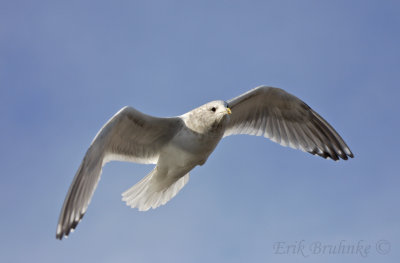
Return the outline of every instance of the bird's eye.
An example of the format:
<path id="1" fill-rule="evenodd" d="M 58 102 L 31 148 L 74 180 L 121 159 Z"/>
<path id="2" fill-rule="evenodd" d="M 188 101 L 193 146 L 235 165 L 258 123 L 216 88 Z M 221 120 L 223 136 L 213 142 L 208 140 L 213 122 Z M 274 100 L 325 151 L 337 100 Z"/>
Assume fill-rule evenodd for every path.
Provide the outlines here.
<path id="1" fill-rule="evenodd" d="M 211 111 L 216 112 L 216 107 L 212 107 L 211 110 Z"/>

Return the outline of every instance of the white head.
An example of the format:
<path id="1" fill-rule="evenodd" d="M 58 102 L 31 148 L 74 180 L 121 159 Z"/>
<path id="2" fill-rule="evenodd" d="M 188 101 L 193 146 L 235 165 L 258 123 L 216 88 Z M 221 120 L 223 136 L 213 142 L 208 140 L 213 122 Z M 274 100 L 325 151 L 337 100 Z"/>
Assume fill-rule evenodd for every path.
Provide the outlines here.
<path id="1" fill-rule="evenodd" d="M 185 122 L 188 127 L 193 130 L 200 133 L 204 133 L 216 131 L 222 128 L 226 123 L 229 117 L 228 115 L 231 114 L 231 110 L 228 107 L 227 103 L 221 100 L 213 101 L 203 105 L 185 114 Z"/>

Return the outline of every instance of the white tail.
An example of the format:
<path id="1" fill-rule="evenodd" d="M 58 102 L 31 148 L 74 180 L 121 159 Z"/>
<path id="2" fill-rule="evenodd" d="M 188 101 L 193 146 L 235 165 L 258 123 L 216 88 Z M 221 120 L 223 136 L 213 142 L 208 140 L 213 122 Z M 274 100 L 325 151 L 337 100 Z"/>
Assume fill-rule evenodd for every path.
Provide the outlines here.
<path id="1" fill-rule="evenodd" d="M 154 209 L 160 206 L 166 204 L 170 200 L 185 186 L 189 179 L 189 174 L 187 174 L 175 181 L 167 185 L 161 189 L 156 189 L 159 187 L 151 187 L 157 183 L 156 173 L 157 169 L 155 168 L 146 176 L 140 181 L 122 194 L 122 200 L 126 202 L 127 205 L 133 208 L 137 207 L 139 211 L 146 211 L 152 208 Z"/>

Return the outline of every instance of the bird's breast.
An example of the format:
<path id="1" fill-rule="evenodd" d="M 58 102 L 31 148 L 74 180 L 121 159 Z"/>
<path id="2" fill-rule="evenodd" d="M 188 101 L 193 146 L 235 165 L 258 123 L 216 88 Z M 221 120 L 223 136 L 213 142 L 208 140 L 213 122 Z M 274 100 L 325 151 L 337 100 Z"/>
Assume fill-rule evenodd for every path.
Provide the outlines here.
<path id="1" fill-rule="evenodd" d="M 222 135 L 208 134 L 200 134 L 193 132 L 189 130 L 183 130 L 178 133 L 164 149 L 163 151 L 163 155 L 166 158 L 171 158 L 175 160 L 177 164 L 185 166 L 188 165 L 200 165 L 204 163 L 215 148 L 218 143 L 222 137 Z"/>

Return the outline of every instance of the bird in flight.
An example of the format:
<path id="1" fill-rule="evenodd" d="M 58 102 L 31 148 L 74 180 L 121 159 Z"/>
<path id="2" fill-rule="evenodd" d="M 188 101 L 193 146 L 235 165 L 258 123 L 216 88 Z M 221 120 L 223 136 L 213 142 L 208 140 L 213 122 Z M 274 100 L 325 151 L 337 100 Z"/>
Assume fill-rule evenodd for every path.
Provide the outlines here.
<path id="1" fill-rule="evenodd" d="M 300 99 L 279 88 L 260 86 L 228 101 L 219 100 L 210 102 L 177 117 L 161 118 L 144 114 L 131 107 L 124 107 L 118 112 L 102 127 L 93 140 L 78 169 L 67 194 L 59 218 L 55 237 L 60 240 L 76 228 L 86 211 L 99 181 L 102 169 L 107 162 L 115 160 L 157 165 L 152 171 L 136 184 L 122 194 L 122 199 L 130 207 L 143 211 L 163 205 L 175 196 L 189 180 L 189 173 L 195 166 L 204 164 L 219 142 L 224 137 L 237 134 L 246 134 L 266 137 L 279 144 L 335 160 L 353 158 L 353 154 L 342 138 L 329 123 Z"/>

